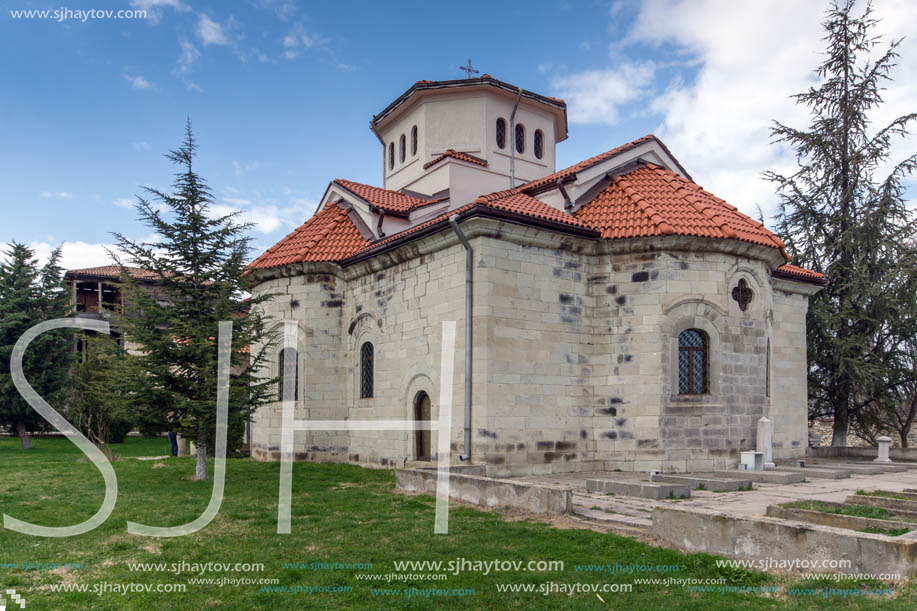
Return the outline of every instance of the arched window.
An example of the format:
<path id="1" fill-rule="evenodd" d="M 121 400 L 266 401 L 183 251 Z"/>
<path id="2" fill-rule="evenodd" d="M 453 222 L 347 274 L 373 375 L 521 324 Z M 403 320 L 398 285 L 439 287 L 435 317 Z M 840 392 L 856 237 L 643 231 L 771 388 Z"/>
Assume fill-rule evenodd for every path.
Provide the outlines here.
<path id="1" fill-rule="evenodd" d="M 539 159 L 543 158 L 544 148 L 544 135 L 541 129 L 534 132 L 534 140 L 533 144 L 535 157 Z"/>
<path id="2" fill-rule="evenodd" d="M 678 394 L 696 395 L 707 393 L 708 383 L 708 349 L 709 343 L 706 333 L 697 329 L 688 329 L 680 333 L 678 339 Z"/>
<path id="3" fill-rule="evenodd" d="M 294 401 L 298 400 L 299 373 L 298 360 L 298 354 L 295 348 L 289 347 L 281 350 L 278 357 L 278 375 L 280 379 L 278 386 L 278 400 L 284 400 L 284 394 L 285 385 L 292 383 L 291 396 Z M 284 375 L 286 363 L 290 363 L 295 372 L 290 381 Z"/>
<path id="4" fill-rule="evenodd" d="M 496 121 L 496 144 L 500 149 L 504 149 L 506 144 L 506 121 L 502 118 L 498 118 Z"/>
<path id="5" fill-rule="evenodd" d="M 524 153 L 525 147 L 525 129 L 523 125 L 517 123 L 515 127 L 515 144 L 516 152 L 520 154 Z"/>
<path id="6" fill-rule="evenodd" d="M 395 159 L 394 142 L 390 142 L 388 155 L 389 159 L 389 168 L 393 170 Z"/>
<path id="7" fill-rule="evenodd" d="M 372 398 L 374 389 L 374 353 L 373 344 L 369 342 L 362 343 L 360 351 L 360 398 Z"/>
<path id="8" fill-rule="evenodd" d="M 416 125 L 412 127 L 411 134 L 411 155 L 413 156 L 417 154 L 418 142 L 418 129 Z"/>
<path id="9" fill-rule="evenodd" d="M 399 151 L 400 163 L 404 163 L 406 156 L 406 138 L 405 134 L 401 134 L 399 142 Z"/>

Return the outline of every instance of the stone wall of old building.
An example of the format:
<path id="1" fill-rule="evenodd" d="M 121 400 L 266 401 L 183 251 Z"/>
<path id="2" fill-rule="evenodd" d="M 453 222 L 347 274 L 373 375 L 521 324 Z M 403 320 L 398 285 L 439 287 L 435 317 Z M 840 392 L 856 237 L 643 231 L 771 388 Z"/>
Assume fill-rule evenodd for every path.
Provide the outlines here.
<path id="1" fill-rule="evenodd" d="M 494 476 L 583 470 L 635 470 L 698 471 L 735 465 L 740 450 L 754 448 L 757 419 L 766 414 L 774 420 L 775 457 L 802 456 L 806 445 L 805 366 L 805 310 L 811 285 L 772 278 L 769 270 L 780 263 L 778 251 L 738 242 L 674 237 L 621 241 L 594 240 L 504 221 L 476 218 L 461 223 L 474 251 L 474 324 L 472 458 Z M 418 393 L 429 394 L 433 421 L 439 414 L 442 321 L 456 320 L 451 437 L 455 460 L 463 450 L 465 250 L 448 229 L 347 266 L 303 264 L 288 276 L 265 280 L 255 290 L 279 294 L 264 310 L 273 319 L 299 321 L 301 390 L 297 419 L 413 420 Z M 295 434 L 297 458 L 347 461 L 387 466 L 417 459 L 417 432 L 383 430 Z M 686 329 L 702 329 L 709 339 L 709 392 L 700 396 L 677 395 L 677 334 Z M 279 458 L 280 402 L 261 408 L 253 426 L 253 456 L 262 459 Z M 360 398 L 360 347 L 367 341 L 374 345 L 374 397 Z M 730 292 L 743 279 L 754 295 L 743 312 Z"/>

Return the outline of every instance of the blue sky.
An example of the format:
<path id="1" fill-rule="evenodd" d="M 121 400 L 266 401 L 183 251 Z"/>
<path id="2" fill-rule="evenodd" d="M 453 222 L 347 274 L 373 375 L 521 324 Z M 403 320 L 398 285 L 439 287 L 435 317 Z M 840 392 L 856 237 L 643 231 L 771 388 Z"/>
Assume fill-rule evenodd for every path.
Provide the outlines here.
<path id="1" fill-rule="evenodd" d="M 342 2 L 146 0 L 103 2 L 0 0 L 0 44 L 5 76 L 0 92 L 0 204 L 4 213 L 0 241 L 25 241 L 42 254 L 63 242 L 67 267 L 103 264 L 112 230 L 139 238 L 147 235 L 131 205 L 140 185 L 168 187 L 173 169 L 161 154 L 180 143 L 185 117 L 190 117 L 201 147 L 198 169 L 210 183 L 221 210 L 242 209 L 257 225 L 253 233 L 255 249 L 264 249 L 309 217 L 329 180 L 337 177 L 380 184 L 380 145 L 368 128 L 369 119 L 418 79 L 459 79 L 458 66 L 471 57 L 477 68 L 503 80 L 569 101 L 570 138 L 558 147 L 559 168 L 650 132 L 660 135 L 698 182 L 748 213 L 773 206 L 772 188 L 757 177 L 763 169 L 791 169 L 792 157 L 768 142 L 768 124 L 773 117 L 802 126 L 807 116 L 786 97 L 808 85 L 818 57 L 822 3 L 771 2 L 755 3 L 663 0 L 646 2 L 398 2 L 383 10 L 378 2 Z M 904 113 L 917 95 L 917 49 L 907 40 L 896 82 L 887 93 L 887 116 Z M 11 10 L 147 10 L 146 19 L 64 19 L 12 18 Z M 885 33 L 896 38 L 917 21 L 917 11 L 907 2 L 876 0 Z M 898 147 L 900 152 L 914 151 L 912 139 Z"/>

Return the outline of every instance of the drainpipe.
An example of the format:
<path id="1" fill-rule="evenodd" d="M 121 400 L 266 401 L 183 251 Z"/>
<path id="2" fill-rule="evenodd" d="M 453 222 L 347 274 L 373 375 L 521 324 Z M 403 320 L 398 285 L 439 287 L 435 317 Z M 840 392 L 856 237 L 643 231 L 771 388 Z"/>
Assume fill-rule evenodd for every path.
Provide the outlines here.
<path id="1" fill-rule="evenodd" d="M 515 188 L 515 156 L 516 152 L 515 137 L 515 115 L 521 98 L 522 90 L 523 89 L 519 88 L 514 106 L 510 116 L 510 134 L 507 135 L 511 138 L 511 188 Z"/>
<path id="2" fill-rule="evenodd" d="M 472 405 L 472 317 L 473 295 L 473 251 L 465 236 L 458 225 L 458 215 L 453 215 L 447 220 L 466 250 L 466 288 L 465 311 L 465 408 L 464 431 L 464 454 L 459 457 L 462 461 L 471 460 L 471 427 Z"/>

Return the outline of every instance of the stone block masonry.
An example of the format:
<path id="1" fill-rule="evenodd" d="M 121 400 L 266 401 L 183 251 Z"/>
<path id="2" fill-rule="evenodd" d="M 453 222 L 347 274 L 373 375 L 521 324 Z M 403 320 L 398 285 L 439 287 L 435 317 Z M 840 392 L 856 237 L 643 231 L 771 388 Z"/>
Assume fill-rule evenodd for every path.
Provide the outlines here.
<path id="1" fill-rule="evenodd" d="M 769 270 L 779 264 L 773 249 L 732 241 L 677 237 L 607 241 L 588 239 L 500 220 L 473 218 L 461 223 L 474 251 L 472 463 L 485 466 L 489 477 L 599 470 L 693 472 L 732 468 L 742 450 L 755 449 L 757 420 L 766 415 L 773 423 L 774 459 L 803 457 L 806 443 L 805 312 L 810 285 L 772 278 Z M 419 399 L 430 397 L 429 418 L 436 421 L 441 384 L 451 384 L 453 406 L 463 406 L 465 252 L 452 232 L 444 230 L 351 265 L 301 263 L 259 272 L 261 281 L 252 292 L 276 295 L 263 309 L 274 325 L 292 319 L 300 326 L 298 358 L 301 384 L 296 415 L 299 419 L 414 420 Z M 413 432 L 395 431 L 301 432 L 295 435 L 296 459 L 338 461 L 392 467 L 423 458 L 423 441 Z M 686 329 L 700 329 L 708 339 L 707 387 L 702 395 L 678 394 L 678 335 Z M 252 426 L 252 455 L 259 460 L 279 460 L 280 405 L 277 401 L 258 410 Z M 440 329 L 443 320 L 456 320 L 455 378 L 439 381 Z M 363 398 L 360 391 L 360 348 L 368 341 L 374 350 L 373 397 Z M 453 408 L 452 451 L 462 452 L 463 410 Z M 754 294 L 744 311 L 730 294 L 741 278 Z M 263 374 L 277 376 L 277 357 Z"/>

